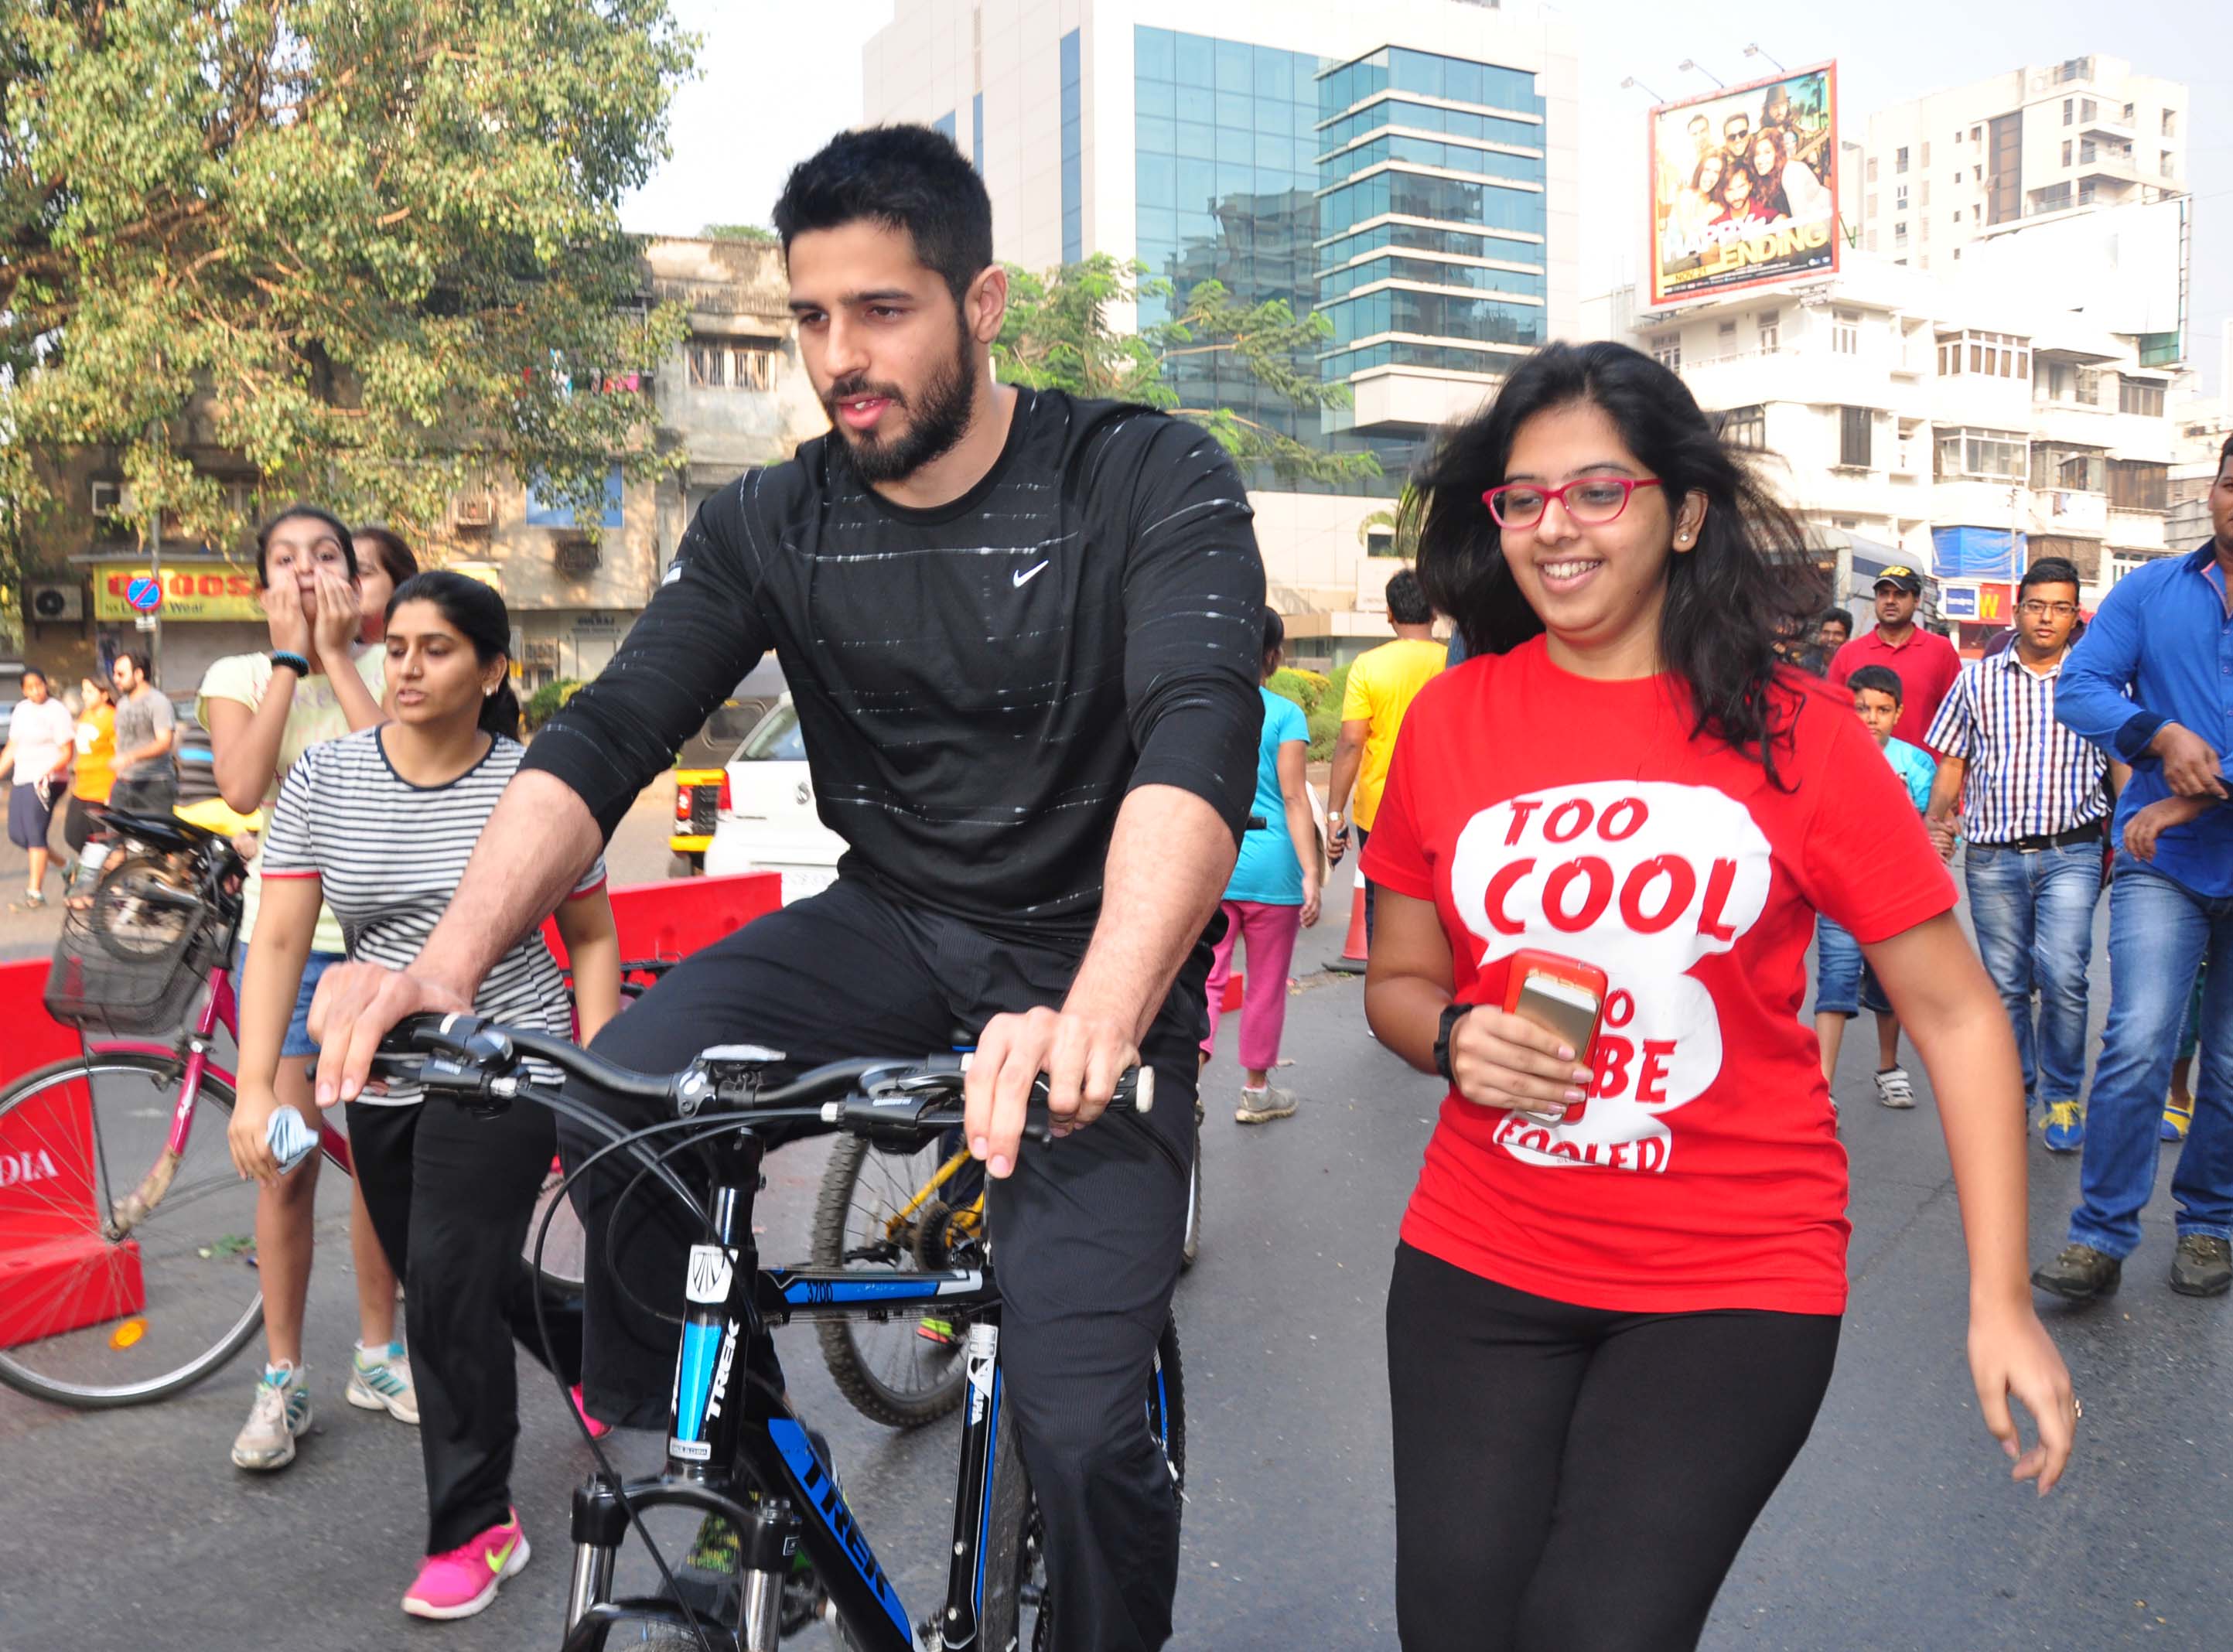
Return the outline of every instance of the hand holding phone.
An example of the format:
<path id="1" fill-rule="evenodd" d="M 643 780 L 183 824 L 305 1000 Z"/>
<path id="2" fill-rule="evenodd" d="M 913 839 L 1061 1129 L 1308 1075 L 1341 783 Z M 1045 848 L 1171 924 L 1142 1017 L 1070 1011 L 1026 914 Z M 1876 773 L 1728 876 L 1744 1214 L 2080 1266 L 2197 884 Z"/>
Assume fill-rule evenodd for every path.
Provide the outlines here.
<path id="1" fill-rule="evenodd" d="M 1592 1047 L 1608 985 L 1604 972 L 1586 962 L 1528 949 L 1510 958 L 1502 1010 L 1478 1009 L 1460 1022 L 1451 1041 L 1451 1068 L 1462 1094 L 1478 1103 L 1578 1122 L 1586 1109 Z"/>

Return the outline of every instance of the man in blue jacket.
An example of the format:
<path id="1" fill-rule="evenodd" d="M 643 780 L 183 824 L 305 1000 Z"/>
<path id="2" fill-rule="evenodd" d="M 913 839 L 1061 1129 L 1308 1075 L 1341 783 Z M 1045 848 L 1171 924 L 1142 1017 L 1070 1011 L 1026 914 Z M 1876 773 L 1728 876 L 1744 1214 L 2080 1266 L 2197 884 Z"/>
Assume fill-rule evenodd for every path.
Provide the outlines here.
<path id="1" fill-rule="evenodd" d="M 2152 1192 L 2158 1151 L 2156 1129 L 2196 968 L 2214 962 L 2202 1011 L 2195 1118 L 2174 1178 L 2178 1238 L 2170 1284 L 2183 1295 L 2217 1296 L 2233 1287 L 2233 819 L 2222 757 L 2233 738 L 2233 440 L 2227 441 L 2210 498 L 2214 537 L 2191 555 L 2162 559 L 2130 574 L 2113 589 L 2067 665 L 2054 707 L 2059 721 L 2132 768 L 2112 829 L 2120 845 L 2110 904 L 2111 1005 L 2084 1142 L 2080 1196 L 2062 1252 L 2032 1276 L 2035 1287 L 2084 1301 L 2115 1290 L 2124 1259 L 2139 1246 L 2141 1213 Z"/>

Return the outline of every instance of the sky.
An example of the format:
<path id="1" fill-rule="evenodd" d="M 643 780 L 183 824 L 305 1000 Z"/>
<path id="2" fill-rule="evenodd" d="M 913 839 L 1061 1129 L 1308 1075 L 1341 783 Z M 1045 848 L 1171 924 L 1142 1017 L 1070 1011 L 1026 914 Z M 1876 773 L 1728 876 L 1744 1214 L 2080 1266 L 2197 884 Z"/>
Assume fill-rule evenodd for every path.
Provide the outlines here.
<path id="1" fill-rule="evenodd" d="M 1865 0 L 1859 4 L 1772 7 L 1709 0 L 1676 7 L 1660 0 L 1569 0 L 1556 8 L 1576 24 L 1581 45 L 1582 199 L 1606 205 L 1584 220 L 1580 293 L 1593 295 L 1635 276 L 1644 208 L 1646 92 L 1619 88 L 1629 76 L 1671 100 L 1712 88 L 1705 76 L 1677 68 L 1688 58 L 1732 86 L 1768 72 L 1767 60 L 1741 55 L 1749 42 L 1792 67 L 1837 58 L 1846 136 L 1862 137 L 1871 110 L 2015 68 L 2092 53 L 2124 56 L 2143 73 L 2184 78 L 2191 94 L 2189 185 L 2195 198 L 2190 346 L 2208 392 L 2217 392 L 2223 329 L 2233 325 L 2233 6 L 2223 0 L 2158 0 L 2113 8 L 2099 0 L 2027 0 L 2025 6 L 1960 6 L 1943 0 Z M 622 209 L 628 228 L 644 232 L 696 233 L 709 223 L 765 222 L 787 170 L 832 133 L 862 119 L 862 46 L 893 14 L 895 0 L 817 0 L 798 7 L 744 0 L 674 0 L 677 16 L 702 38 L 698 76 L 678 91 L 670 114 L 671 156 Z"/>

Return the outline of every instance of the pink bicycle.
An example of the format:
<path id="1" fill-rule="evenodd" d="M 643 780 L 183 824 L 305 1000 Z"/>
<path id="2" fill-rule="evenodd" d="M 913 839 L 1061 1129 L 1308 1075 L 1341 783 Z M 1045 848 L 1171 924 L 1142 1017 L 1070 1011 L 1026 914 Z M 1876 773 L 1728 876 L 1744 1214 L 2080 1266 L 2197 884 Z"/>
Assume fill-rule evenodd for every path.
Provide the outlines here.
<path id="1" fill-rule="evenodd" d="M 218 1031 L 238 1037 L 231 967 L 246 868 L 227 837 L 181 821 L 109 814 L 114 845 L 89 902 L 71 907 L 46 989 L 48 1013 L 81 1032 L 83 1052 L 27 1073 L 0 1095 L 0 1384 L 58 1404 L 93 1409 L 148 1402 L 179 1392 L 223 1367 L 258 1334 L 264 1311 L 254 1249 L 257 1185 L 240 1180 L 231 1161 L 224 1124 L 236 1097 L 235 1076 L 214 1058 Z M 581 1232 L 570 1207 L 557 1216 L 543 1271 L 554 1285 L 579 1285 Z M 320 1150 L 344 1175 L 352 1173 L 347 1138 L 321 1122 Z M 205 1106 L 217 1109 L 218 1119 L 197 1122 Z M 632 965 L 634 977 L 661 966 Z"/>

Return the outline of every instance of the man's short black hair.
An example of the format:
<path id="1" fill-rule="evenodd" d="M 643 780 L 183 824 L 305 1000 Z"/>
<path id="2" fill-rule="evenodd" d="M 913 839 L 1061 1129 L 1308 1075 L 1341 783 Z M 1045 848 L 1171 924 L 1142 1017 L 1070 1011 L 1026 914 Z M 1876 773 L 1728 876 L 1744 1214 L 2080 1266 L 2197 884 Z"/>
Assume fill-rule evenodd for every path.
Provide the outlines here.
<path id="1" fill-rule="evenodd" d="M 1396 624 L 1415 626 L 1432 623 L 1434 611 L 1414 571 L 1409 566 L 1400 569 L 1390 578 L 1384 589 L 1390 621 Z"/>
<path id="2" fill-rule="evenodd" d="M 2046 556 L 2034 563 L 2025 573 L 2018 587 L 2018 597 L 2036 585 L 2066 583 L 2082 592 L 2083 582 L 2077 567 L 2068 559 L 2058 556 Z"/>
<path id="3" fill-rule="evenodd" d="M 973 281 L 994 261 L 991 204 L 981 178 L 950 139 L 929 127 L 898 123 L 842 133 L 791 171 L 773 211 L 773 224 L 786 253 L 796 236 L 869 218 L 910 235 L 919 263 L 941 275 L 960 305 Z"/>
<path id="4" fill-rule="evenodd" d="M 2233 460 L 2233 436 L 2230 436 L 2221 448 L 2221 471 L 2229 460 Z"/>
<path id="5" fill-rule="evenodd" d="M 1833 624 L 1841 626 L 1850 637 L 1854 628 L 1854 623 L 1851 614 L 1842 607 L 1826 611 L 1817 621 L 1817 628 Z"/>
<path id="6" fill-rule="evenodd" d="M 1896 706 L 1904 706 L 1904 688 L 1900 677 L 1887 666 L 1865 666 L 1854 671 L 1847 680 L 1847 688 L 1856 693 L 1865 690 L 1884 693 L 1889 695 Z"/>

